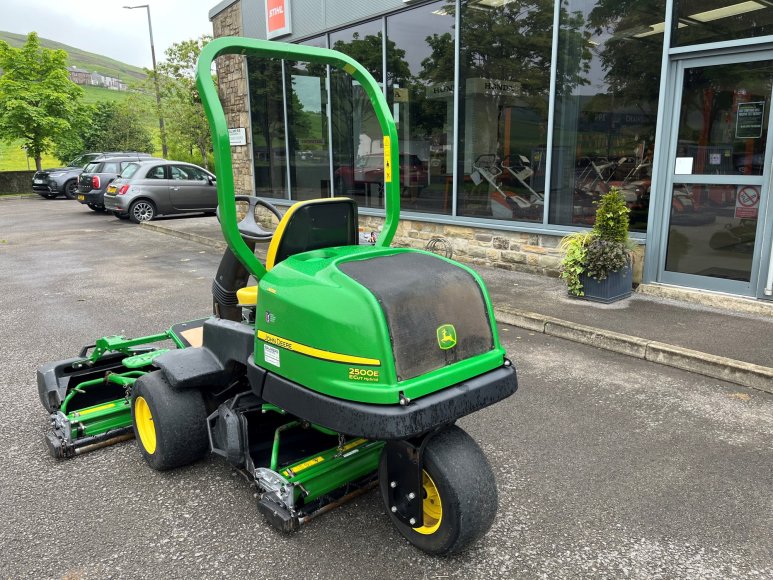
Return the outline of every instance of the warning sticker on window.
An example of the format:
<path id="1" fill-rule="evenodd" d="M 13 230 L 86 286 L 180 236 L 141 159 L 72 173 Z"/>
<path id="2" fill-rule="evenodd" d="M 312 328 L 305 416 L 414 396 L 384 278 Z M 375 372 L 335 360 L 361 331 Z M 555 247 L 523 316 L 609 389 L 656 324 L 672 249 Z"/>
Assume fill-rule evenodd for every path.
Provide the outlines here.
<path id="1" fill-rule="evenodd" d="M 269 363 L 276 367 L 280 367 L 280 354 L 279 349 L 267 344 L 264 344 L 264 356 L 265 362 Z"/>

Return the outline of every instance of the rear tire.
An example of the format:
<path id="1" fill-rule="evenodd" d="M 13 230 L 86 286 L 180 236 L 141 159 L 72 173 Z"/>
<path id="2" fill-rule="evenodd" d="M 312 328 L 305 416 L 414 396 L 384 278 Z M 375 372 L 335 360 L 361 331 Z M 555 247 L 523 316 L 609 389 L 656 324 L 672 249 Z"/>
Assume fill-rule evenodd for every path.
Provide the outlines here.
<path id="1" fill-rule="evenodd" d="M 77 188 L 76 180 L 73 179 L 66 182 L 63 189 L 65 197 L 68 199 L 75 199 L 75 192 Z"/>
<path id="2" fill-rule="evenodd" d="M 140 378 L 134 383 L 131 406 L 133 430 L 138 444 L 138 449 L 149 466 L 156 470 L 161 471 L 184 466 L 201 459 L 209 449 L 206 407 L 200 390 L 191 389 L 178 391 L 171 388 L 161 371 L 155 371 Z"/>
<path id="3" fill-rule="evenodd" d="M 154 204 L 148 200 L 137 200 L 130 205 L 129 212 L 129 219 L 134 223 L 138 224 L 145 221 L 150 221 L 156 216 L 156 209 Z"/>
<path id="4" fill-rule="evenodd" d="M 495 518 L 497 507 L 497 492 L 494 476 L 487 458 L 474 440 L 458 426 L 450 426 L 434 436 L 427 444 L 423 454 L 424 520 L 421 528 L 413 528 L 400 521 L 391 511 L 388 501 L 389 482 L 386 472 L 386 452 L 382 453 L 379 469 L 380 489 L 387 513 L 399 532 L 413 545 L 430 554 L 448 554 L 461 551 L 480 538 L 489 530 Z"/>

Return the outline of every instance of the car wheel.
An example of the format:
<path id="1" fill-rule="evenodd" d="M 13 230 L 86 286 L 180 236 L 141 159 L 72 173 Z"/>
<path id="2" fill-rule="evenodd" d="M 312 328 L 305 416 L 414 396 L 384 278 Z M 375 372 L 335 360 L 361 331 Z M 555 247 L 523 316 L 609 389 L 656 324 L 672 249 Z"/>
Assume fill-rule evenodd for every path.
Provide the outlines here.
<path id="1" fill-rule="evenodd" d="M 74 179 L 66 182 L 64 186 L 64 194 L 67 199 L 75 199 L 75 192 L 77 188 L 76 182 Z"/>
<path id="2" fill-rule="evenodd" d="M 129 219 L 134 223 L 138 224 L 145 221 L 150 221 L 156 216 L 156 209 L 153 203 L 147 200 L 139 200 L 132 203 L 129 210 Z"/>
<path id="3" fill-rule="evenodd" d="M 129 218 L 129 214 L 127 213 L 120 212 L 116 211 L 112 211 L 113 215 L 118 218 L 122 220 L 128 220 Z"/>

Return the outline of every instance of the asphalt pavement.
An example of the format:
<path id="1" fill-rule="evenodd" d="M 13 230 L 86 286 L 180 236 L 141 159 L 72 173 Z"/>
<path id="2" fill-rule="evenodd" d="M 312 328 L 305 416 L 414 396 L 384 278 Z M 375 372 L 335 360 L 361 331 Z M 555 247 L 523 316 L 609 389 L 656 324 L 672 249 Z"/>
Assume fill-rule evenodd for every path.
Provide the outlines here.
<path id="1" fill-rule="evenodd" d="M 283 536 L 261 521 L 250 484 L 221 459 L 213 456 L 183 469 L 158 474 L 145 465 L 132 441 L 66 461 L 50 459 L 43 438 L 49 423 L 36 393 L 35 370 L 40 363 L 72 356 L 84 345 L 105 334 L 145 335 L 211 311 L 210 284 L 221 254 L 217 248 L 164 234 L 92 212 L 70 201 L 29 198 L 0 201 L 0 334 L 0 418 L 5 436 L 0 451 L 0 578 L 418 578 L 773 578 L 773 470 L 773 397 L 765 392 L 562 338 L 539 330 L 500 324 L 502 340 L 519 371 L 520 389 L 513 397 L 459 421 L 484 449 L 494 469 L 499 494 L 497 518 L 491 531 L 467 552 L 450 558 L 429 557 L 406 543 L 391 525 L 377 493 L 371 492 L 310 523 L 295 535 Z M 525 301 L 532 293 L 523 274 L 509 273 L 504 279 Z M 209 217 L 157 221 L 161 225 L 192 223 L 208 227 Z M 703 307 L 692 306 L 702 317 L 713 318 Z M 535 297 L 526 311 L 538 313 Z M 638 303 L 656 299 L 635 295 Z M 761 316 L 745 314 L 757 325 Z M 495 280 L 491 292 L 498 303 Z"/>

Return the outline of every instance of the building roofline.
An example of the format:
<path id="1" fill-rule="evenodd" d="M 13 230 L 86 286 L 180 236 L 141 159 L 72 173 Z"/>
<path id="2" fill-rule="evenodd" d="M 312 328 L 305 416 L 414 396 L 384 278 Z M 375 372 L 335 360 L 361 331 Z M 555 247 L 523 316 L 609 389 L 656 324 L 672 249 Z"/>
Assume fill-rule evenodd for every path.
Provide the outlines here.
<path id="1" fill-rule="evenodd" d="M 220 13 L 224 11 L 232 5 L 240 1 L 241 0 L 223 0 L 212 8 L 210 10 L 208 14 L 209 20 L 211 21 Z"/>

